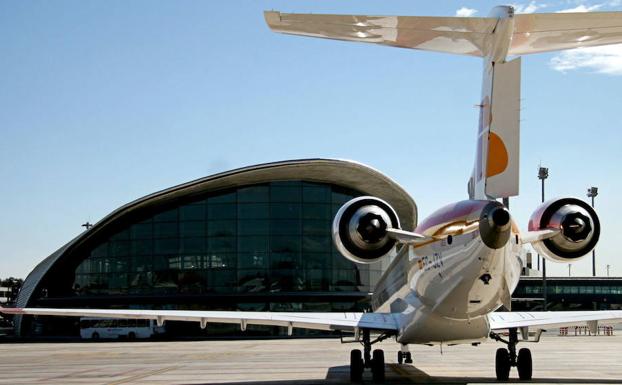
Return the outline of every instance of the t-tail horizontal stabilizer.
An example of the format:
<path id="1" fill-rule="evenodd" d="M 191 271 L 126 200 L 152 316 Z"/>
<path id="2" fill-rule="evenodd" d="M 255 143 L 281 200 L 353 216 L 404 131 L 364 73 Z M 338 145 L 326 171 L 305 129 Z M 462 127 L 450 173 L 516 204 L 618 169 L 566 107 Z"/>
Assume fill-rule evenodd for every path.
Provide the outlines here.
<path id="1" fill-rule="evenodd" d="M 340 15 L 322 14 L 296 14 L 268 11 L 264 12 L 265 19 L 271 30 L 282 33 L 347 41 L 370 43 L 396 47 L 481 57 L 488 57 L 494 54 L 506 52 L 504 56 L 495 55 L 495 61 L 504 61 L 506 56 L 513 56 L 585 47 L 622 43 L 622 12 L 564 13 L 550 13 L 514 14 L 514 9 L 509 6 L 494 7 L 488 17 L 451 17 L 405 16 Z M 501 29 L 501 21 L 508 18 L 513 19 L 503 37 L 507 43 L 503 45 L 508 49 L 502 49 L 496 41 Z"/>

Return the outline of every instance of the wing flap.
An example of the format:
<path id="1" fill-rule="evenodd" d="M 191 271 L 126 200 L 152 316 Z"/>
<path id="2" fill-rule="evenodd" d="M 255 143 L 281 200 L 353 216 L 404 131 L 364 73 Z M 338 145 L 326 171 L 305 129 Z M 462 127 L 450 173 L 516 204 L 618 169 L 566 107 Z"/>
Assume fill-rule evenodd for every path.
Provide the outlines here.
<path id="1" fill-rule="evenodd" d="M 339 40 L 363 42 L 407 48 L 476 56 L 484 56 L 485 40 L 493 31 L 497 21 L 495 18 L 453 17 L 387 16 L 349 15 L 299 14 L 291 14 L 269 11 L 264 13 L 266 22 L 273 31 L 282 33 Z"/>
<path id="2" fill-rule="evenodd" d="M 592 13 L 554 13 L 532 14 L 520 14 L 515 16 L 514 30 L 509 55 L 518 55 L 604 45 L 622 43 L 622 12 L 594 12 Z"/>
<path id="3" fill-rule="evenodd" d="M 611 323 L 622 323 L 622 311 L 573 311 L 563 312 L 560 311 L 556 312 L 495 312 L 489 315 L 490 326 L 492 330 L 501 330 L 510 328 L 533 327 L 543 326 L 544 327 L 556 327 L 571 326 L 587 324 L 594 321 L 607 321 Z"/>
<path id="4" fill-rule="evenodd" d="M 287 312 L 253 312 L 219 311 L 160 310 L 141 310 L 93 309 L 64 309 L 42 308 L 0 308 L 0 313 L 26 315 L 95 317 L 108 318 L 151 319 L 161 323 L 165 321 L 184 321 L 206 323 L 229 323 L 245 325 L 263 325 L 289 327 L 320 330 L 352 330 L 356 328 L 378 330 L 398 330 L 398 324 L 391 313 L 335 313 Z"/>

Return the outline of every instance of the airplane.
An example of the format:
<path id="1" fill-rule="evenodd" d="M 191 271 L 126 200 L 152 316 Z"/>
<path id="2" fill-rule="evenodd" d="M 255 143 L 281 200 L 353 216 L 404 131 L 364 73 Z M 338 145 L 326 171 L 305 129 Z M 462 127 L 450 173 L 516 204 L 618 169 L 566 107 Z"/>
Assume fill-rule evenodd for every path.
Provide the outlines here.
<path id="1" fill-rule="evenodd" d="M 385 381 L 384 350 L 371 348 L 376 343 L 392 337 L 400 346 L 397 363 L 412 363 L 409 344 L 477 344 L 489 338 L 507 345 L 496 350 L 495 371 L 497 380 L 508 380 L 512 366 L 516 367 L 521 380 L 532 379 L 532 355 L 528 348 L 517 349 L 517 344 L 528 341 L 537 342 L 544 328 L 586 323 L 593 332 L 601 321 L 622 322 L 622 311 L 519 312 L 495 311 L 503 307 L 511 311 L 511 294 L 517 285 L 522 268 L 521 249 L 529 243 L 548 260 L 567 263 L 580 259 L 594 248 L 600 236 L 600 223 L 596 213 L 585 201 L 569 197 L 552 199 L 537 207 L 528 222 L 528 231 L 522 233 L 509 211 L 509 197 L 518 196 L 520 72 L 521 55 L 582 47 L 622 43 L 622 12 L 538 14 L 516 14 L 511 6 L 494 7 L 488 17 L 441 17 L 289 14 L 272 11 L 265 12 L 266 23 L 275 32 L 472 56 L 483 58 L 483 77 L 475 162 L 468 186 L 468 198 L 441 208 L 419 223 L 413 232 L 401 229 L 397 213 L 387 202 L 372 196 L 357 197 L 344 204 L 335 216 L 332 226 L 333 241 L 344 257 L 358 263 L 373 263 L 385 258 L 391 261 L 378 283 L 371 300 L 373 312 L 353 313 L 312 313 L 219 311 L 84 309 L 0 308 L 0 312 L 12 314 L 154 319 L 160 325 L 169 320 L 199 322 L 202 328 L 211 323 L 236 323 L 245 331 L 247 325 L 273 325 L 287 328 L 289 336 L 294 328 L 352 332 L 355 340 L 361 343 L 363 350 L 353 349 L 350 355 L 350 378 L 353 383 L 362 381 L 364 370 L 370 368 L 374 382 Z M 530 329 L 536 331 L 535 338 L 530 338 Z"/>

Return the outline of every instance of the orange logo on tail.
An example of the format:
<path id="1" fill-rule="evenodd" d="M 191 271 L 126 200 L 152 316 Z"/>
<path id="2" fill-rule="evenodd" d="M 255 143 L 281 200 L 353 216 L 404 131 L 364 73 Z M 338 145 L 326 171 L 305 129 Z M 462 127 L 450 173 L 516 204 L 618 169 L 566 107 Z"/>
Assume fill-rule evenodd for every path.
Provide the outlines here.
<path id="1" fill-rule="evenodd" d="M 490 132 L 489 137 L 488 155 L 486 172 L 486 176 L 489 177 L 502 173 L 506 169 L 508 165 L 508 153 L 503 141 L 499 136 L 492 132 Z"/>

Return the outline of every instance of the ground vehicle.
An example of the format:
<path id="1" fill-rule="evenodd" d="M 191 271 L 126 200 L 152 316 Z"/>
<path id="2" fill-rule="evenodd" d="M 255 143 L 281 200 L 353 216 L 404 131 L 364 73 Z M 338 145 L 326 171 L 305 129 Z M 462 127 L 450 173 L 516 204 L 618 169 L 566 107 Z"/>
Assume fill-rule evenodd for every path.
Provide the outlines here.
<path id="1" fill-rule="evenodd" d="M 160 327 L 156 325 L 156 321 L 152 320 L 138 319 L 122 319 L 84 317 L 80 319 L 80 335 L 82 339 L 91 339 L 96 340 L 101 338 L 108 339 L 112 338 L 145 339 L 164 332 L 164 327 Z"/>

